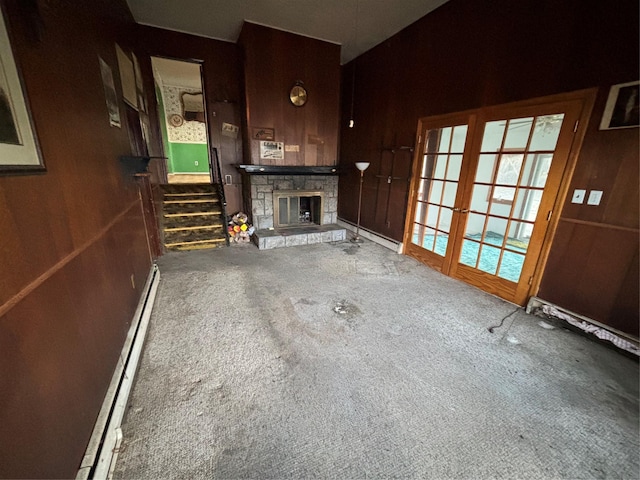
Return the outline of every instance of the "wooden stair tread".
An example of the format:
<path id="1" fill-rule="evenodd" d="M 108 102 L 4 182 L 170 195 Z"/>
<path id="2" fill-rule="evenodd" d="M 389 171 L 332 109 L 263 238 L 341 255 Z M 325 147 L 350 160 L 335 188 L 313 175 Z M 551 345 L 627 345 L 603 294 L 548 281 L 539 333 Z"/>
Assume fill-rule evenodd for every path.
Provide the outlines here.
<path id="1" fill-rule="evenodd" d="M 209 199 L 203 200 L 199 199 L 195 200 L 191 199 L 192 200 L 165 200 L 164 199 L 163 204 L 179 204 L 200 203 L 218 203 L 218 199 Z"/>
<path id="2" fill-rule="evenodd" d="M 213 248 L 226 244 L 227 240 L 225 220 L 222 216 L 222 208 L 217 191 L 213 185 L 172 184 L 161 186 L 163 195 L 162 199 L 163 241 L 166 250 L 187 250 Z"/>
<path id="3" fill-rule="evenodd" d="M 224 238 L 219 238 L 221 239 L 216 239 L 198 240 L 182 242 L 166 243 L 165 244 L 166 247 L 170 247 L 188 245 L 205 244 L 225 242 L 227 240 Z"/>
<path id="4" fill-rule="evenodd" d="M 211 225 L 196 226 L 180 227 L 174 227 L 164 228 L 165 233 L 166 232 L 173 232 L 185 230 L 211 229 L 219 229 L 223 227 L 223 225 L 221 224 L 213 224 Z"/>
<path id="5" fill-rule="evenodd" d="M 191 196 L 198 196 L 209 195 L 213 195 L 213 193 L 211 192 L 183 192 L 181 193 L 164 193 L 165 198 L 166 197 L 172 197 Z"/>
<path id="6" fill-rule="evenodd" d="M 222 211 L 210 211 L 206 212 L 200 212 L 182 213 L 178 213 L 164 214 L 164 217 L 170 217 L 191 216 L 206 216 L 217 215 L 221 215 Z"/>

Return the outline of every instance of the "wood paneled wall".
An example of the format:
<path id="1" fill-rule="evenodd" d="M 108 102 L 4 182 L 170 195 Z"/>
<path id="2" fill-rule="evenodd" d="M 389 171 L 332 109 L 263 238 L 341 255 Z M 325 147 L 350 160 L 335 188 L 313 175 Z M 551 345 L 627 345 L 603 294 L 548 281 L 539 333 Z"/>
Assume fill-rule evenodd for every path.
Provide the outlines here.
<path id="1" fill-rule="evenodd" d="M 163 150 L 150 57 L 155 56 L 183 60 L 194 60 L 201 61 L 209 132 L 212 146 L 218 148 L 223 174 L 232 175 L 235 184 L 241 182 L 241 177 L 234 165 L 242 162 L 242 142 L 239 134 L 237 139 L 221 135 L 222 123 L 225 122 L 240 126 L 242 111 L 241 64 L 238 46 L 232 43 L 146 26 L 136 25 L 136 44 L 140 50 L 139 59 L 150 106 L 151 140 L 154 150 L 153 155 L 161 155 Z M 160 167 L 151 165 L 154 170 L 161 171 Z M 151 160 L 156 164 L 163 160 Z"/>
<path id="2" fill-rule="evenodd" d="M 243 48 L 244 62 L 244 79 L 247 129 L 245 162 L 253 164 L 276 165 L 329 166 L 337 164 L 339 103 L 340 89 L 340 46 L 250 23 L 244 23 L 238 44 Z M 259 159 L 259 141 L 251 137 L 253 128 L 275 128 L 275 141 L 298 147 L 298 151 L 285 151 L 284 160 L 271 160 Z M 308 102 L 302 107 L 294 107 L 289 100 L 289 93 L 296 81 L 302 81 L 308 93 Z"/>
<path id="3" fill-rule="evenodd" d="M 111 66 L 121 99 L 115 41 L 127 51 L 131 45 L 132 19 L 124 0 L 110 1 L 21 2 L 17 0 L 4 0 L 16 54 L 22 73 L 47 172 L 39 175 L 0 176 L 0 396 L 0 478 L 72 478 L 76 475 L 151 266 L 137 182 L 121 172 L 119 156 L 131 153 L 123 104 L 120 100 L 122 128 L 110 127 L 98 59 L 98 55 Z"/>
<path id="4" fill-rule="evenodd" d="M 483 3 L 473 0 L 452 0 L 342 68 L 341 168 L 338 216 L 355 222 L 357 214 L 358 173 L 353 164 L 357 161 L 372 162 L 365 174 L 361 225 L 386 236 L 401 241 L 405 215 L 403 203 L 407 188 L 390 188 L 375 175 L 386 176 L 391 167 L 391 157 L 382 147 L 414 145 L 418 118 L 599 86 L 599 98 L 577 165 L 572 188 L 604 189 L 603 203 L 597 207 L 566 204 L 541 286 L 540 295 L 574 311 L 633 334 L 638 334 L 638 230 L 638 130 L 597 131 L 609 86 L 638 79 L 639 64 L 638 1 L 622 0 L 613 6 L 608 1 L 498 0 Z M 347 128 L 353 98 L 355 129 Z M 395 212 L 380 212 L 387 205 L 397 205 Z"/>

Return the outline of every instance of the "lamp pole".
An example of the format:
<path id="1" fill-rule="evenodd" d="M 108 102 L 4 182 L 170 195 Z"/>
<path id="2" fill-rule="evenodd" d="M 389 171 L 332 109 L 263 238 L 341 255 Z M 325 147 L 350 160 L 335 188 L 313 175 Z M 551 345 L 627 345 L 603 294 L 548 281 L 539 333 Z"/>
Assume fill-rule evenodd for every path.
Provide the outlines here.
<path id="1" fill-rule="evenodd" d="M 357 225 L 356 234 L 351 240 L 351 242 L 356 243 L 361 243 L 362 241 L 359 235 L 361 214 L 362 187 L 363 186 L 364 172 L 369 166 L 371 164 L 368 162 L 356 162 L 355 165 L 360 172 L 359 200 L 358 204 Z"/>

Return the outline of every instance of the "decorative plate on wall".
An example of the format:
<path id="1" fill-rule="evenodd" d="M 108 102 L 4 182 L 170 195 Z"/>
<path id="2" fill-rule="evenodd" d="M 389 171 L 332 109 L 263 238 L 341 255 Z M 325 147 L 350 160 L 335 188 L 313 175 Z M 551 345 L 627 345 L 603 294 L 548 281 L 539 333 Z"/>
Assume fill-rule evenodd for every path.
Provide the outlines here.
<path id="1" fill-rule="evenodd" d="M 184 120 L 182 116 L 178 114 L 173 114 L 169 116 L 169 124 L 175 127 L 180 127 L 184 122 Z"/>

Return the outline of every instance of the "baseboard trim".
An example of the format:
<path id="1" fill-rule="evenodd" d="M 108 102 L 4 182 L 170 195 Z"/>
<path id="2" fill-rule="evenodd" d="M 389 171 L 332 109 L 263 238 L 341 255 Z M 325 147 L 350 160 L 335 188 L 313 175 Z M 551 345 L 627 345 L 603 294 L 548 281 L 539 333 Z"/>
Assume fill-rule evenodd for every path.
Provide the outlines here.
<path id="1" fill-rule="evenodd" d="M 399 254 L 402 253 L 403 244 L 394 240 L 367 229 L 360 227 L 359 232 L 360 237 L 370 240 Z M 340 226 L 347 229 L 352 232 L 356 232 L 357 226 L 354 224 L 339 217 L 336 222 Z"/>
<path id="2" fill-rule="evenodd" d="M 135 313 L 120 356 L 96 422 L 86 451 L 76 476 L 77 480 L 92 478 L 101 480 L 110 477 L 117 456 L 118 444 L 121 438 L 120 426 L 122 421 L 137 369 L 159 283 L 160 275 L 157 265 L 153 265 L 148 276 L 141 298 Z"/>

